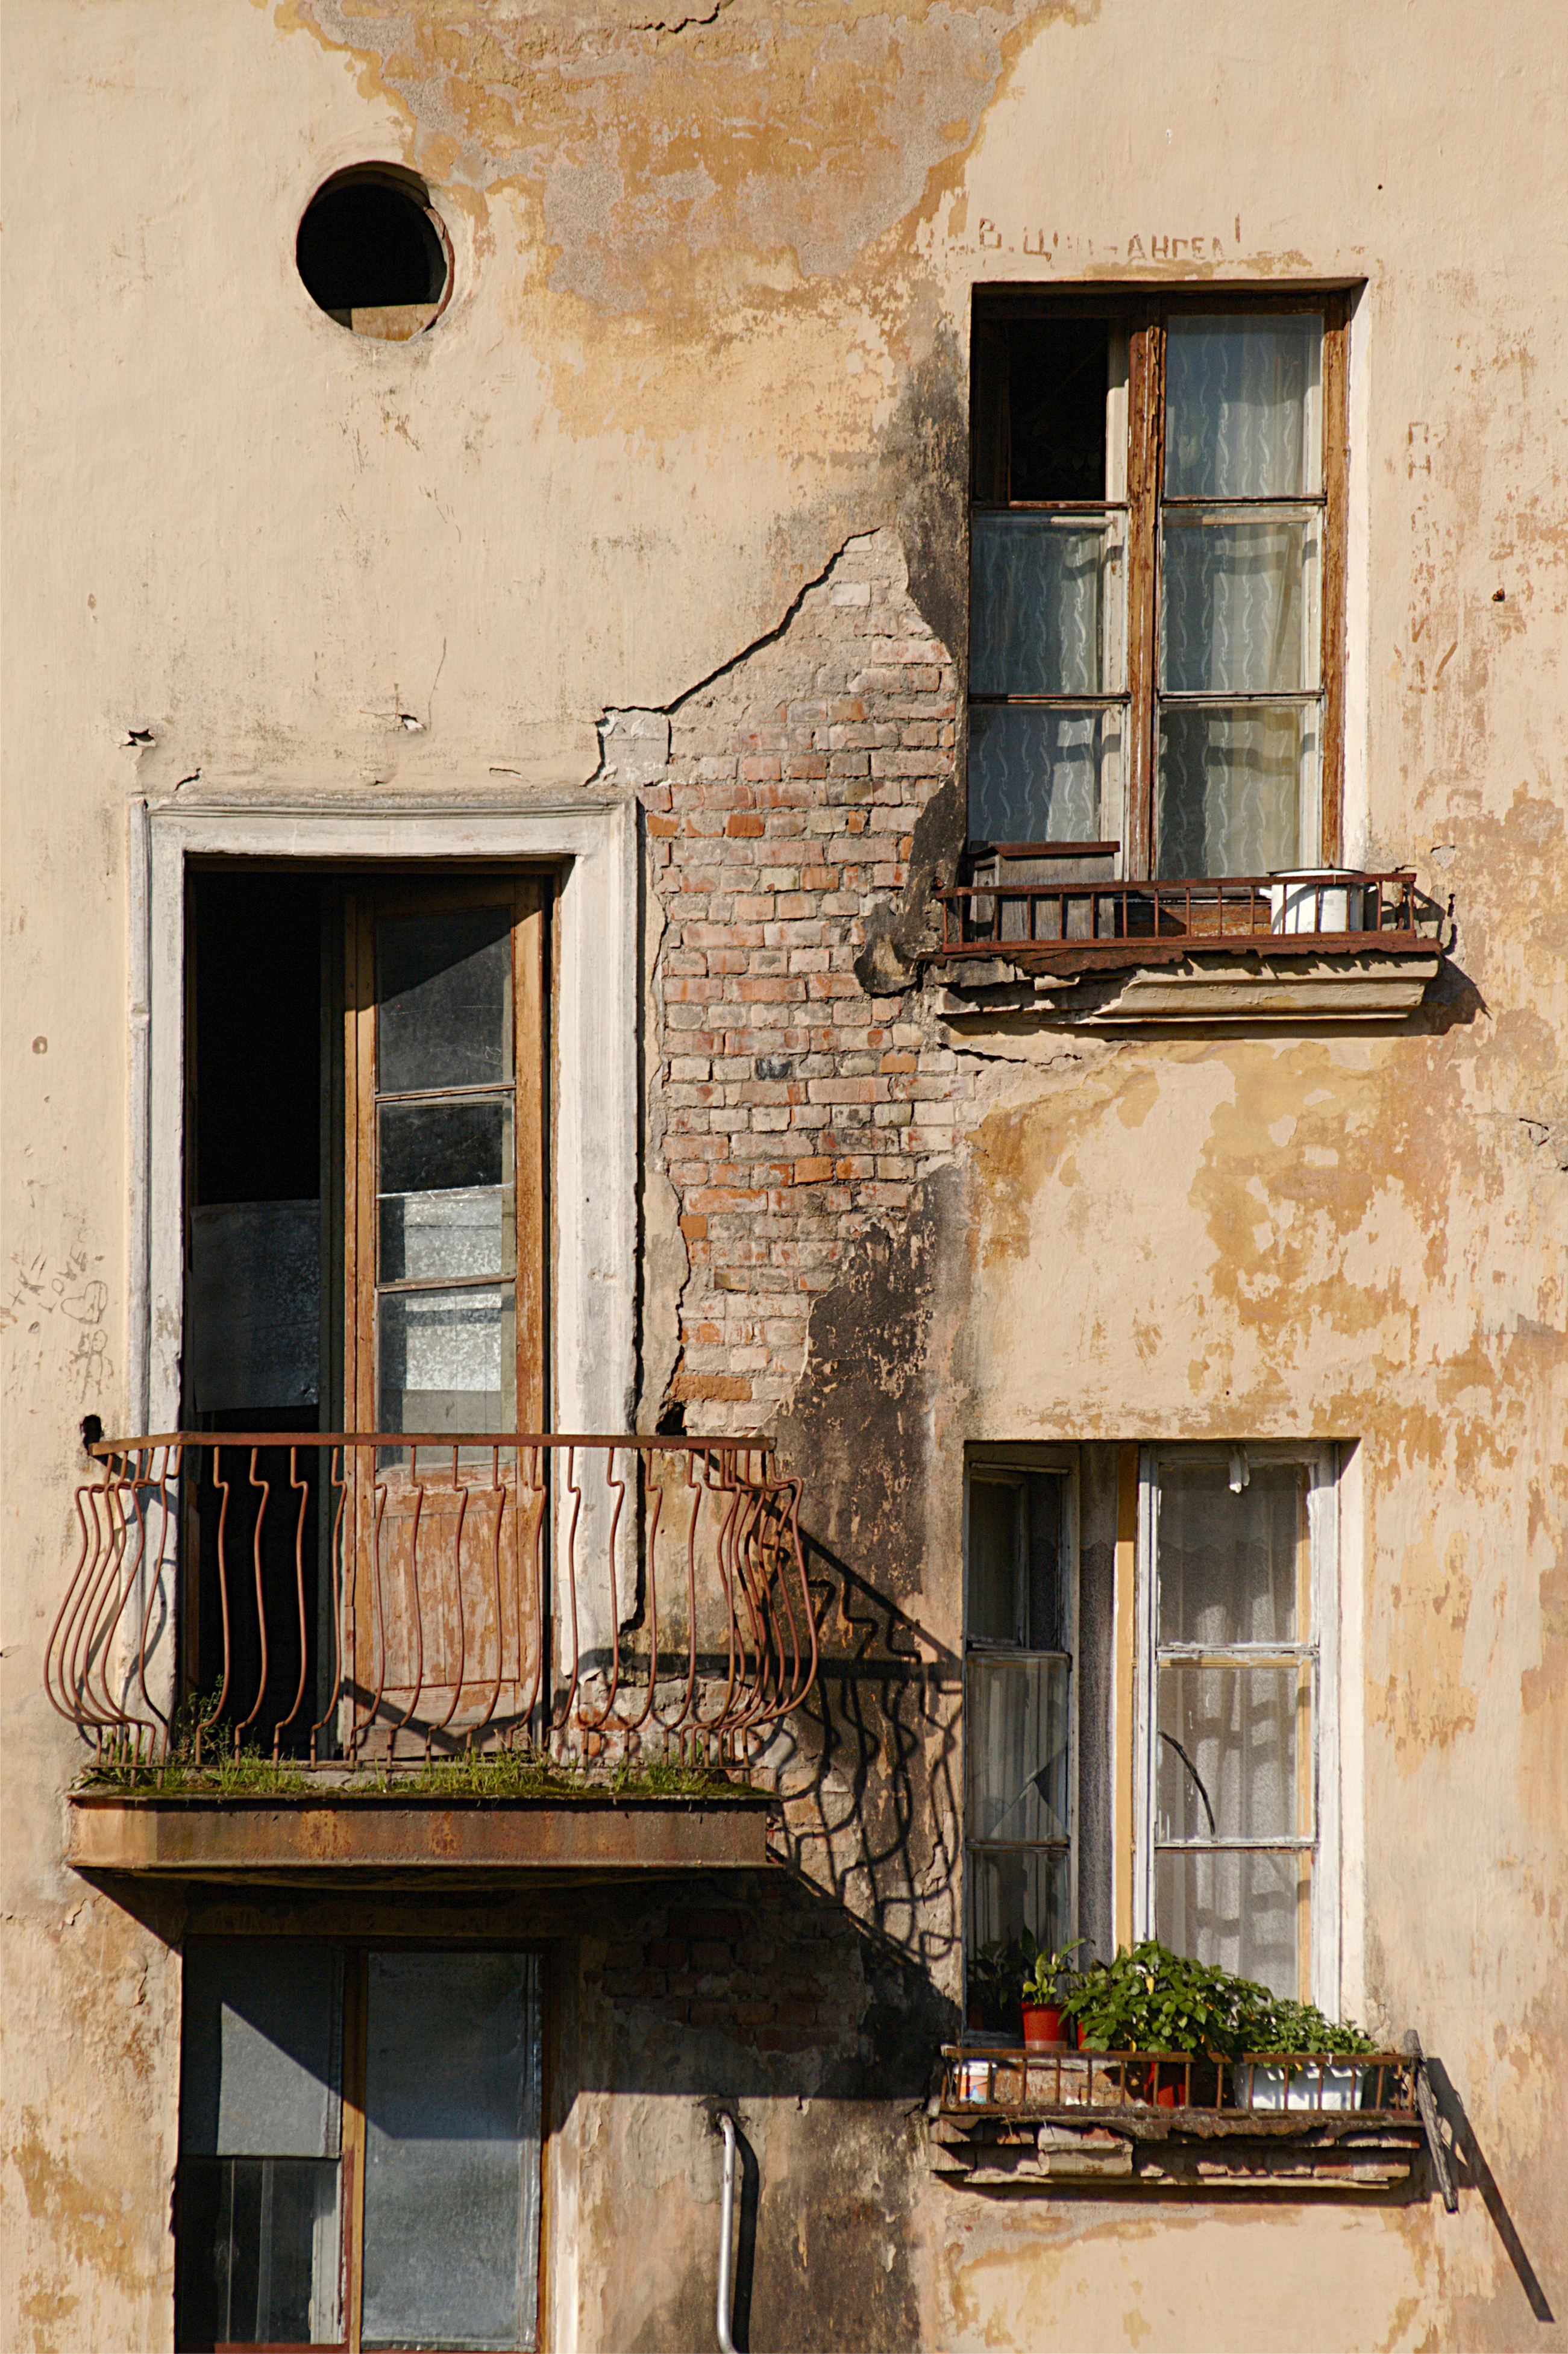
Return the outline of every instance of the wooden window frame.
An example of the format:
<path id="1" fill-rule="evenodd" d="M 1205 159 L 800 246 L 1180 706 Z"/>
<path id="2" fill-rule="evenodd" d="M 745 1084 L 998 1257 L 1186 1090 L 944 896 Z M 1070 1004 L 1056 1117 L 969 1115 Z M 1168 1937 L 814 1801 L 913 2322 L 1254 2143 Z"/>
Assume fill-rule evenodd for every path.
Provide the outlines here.
<path id="1" fill-rule="evenodd" d="M 1155 804 L 1160 523 L 1164 450 L 1165 344 L 1170 319 L 1183 314 L 1250 316 L 1318 313 L 1324 318 L 1321 377 L 1321 492 L 1299 503 L 1320 504 L 1324 515 L 1320 599 L 1320 684 L 1322 717 L 1319 841 L 1302 846 L 1301 865 L 1336 866 L 1343 850 L 1346 641 L 1345 637 L 1348 423 L 1348 344 L 1352 291 L 1343 288 L 1256 291 L 1223 287 L 1056 292 L 1041 288 L 987 285 L 973 291 L 974 326 L 1034 319 L 1105 318 L 1124 331 L 1128 344 L 1126 490 L 1126 733 L 1118 865 L 1122 880 L 1145 881 L 1156 876 Z M 1085 502 L 980 502 L 975 495 L 973 433 L 969 508 L 1072 509 Z M 970 852 L 1039 853 L 1045 844 L 969 843 Z M 1106 843 L 1050 844 L 1052 854 L 1106 850 Z M 979 407 L 971 380 L 971 422 Z"/>
<path id="2" fill-rule="evenodd" d="M 342 1955 L 338 2211 L 339 2338 L 307 2347 L 286 2341 L 219 2341 L 216 2354 L 361 2354 L 365 2228 L 369 1966 L 373 1953 L 497 1953 L 532 1956 L 535 1962 L 539 2063 L 539 2144 L 535 2340 L 542 2354 L 547 2344 L 548 2228 L 550 2206 L 548 2153 L 551 2088 L 551 1956 L 549 1947 L 531 1940 L 483 1939 L 448 1943 L 428 1936 L 331 1938 Z M 280 1965 L 285 1967 L 289 1944 L 280 1940 Z"/>
<path id="3" fill-rule="evenodd" d="M 376 926 L 380 917 L 512 905 L 514 1169 L 515 1191 L 514 1421 L 519 1433 L 541 1432 L 547 1423 L 546 1123 L 549 1086 L 545 1006 L 549 877 L 524 868 L 457 876 L 355 875 L 345 894 L 344 1293 L 345 1308 L 344 1427 L 378 1429 L 377 1359 L 379 1299 L 376 1232 Z"/>

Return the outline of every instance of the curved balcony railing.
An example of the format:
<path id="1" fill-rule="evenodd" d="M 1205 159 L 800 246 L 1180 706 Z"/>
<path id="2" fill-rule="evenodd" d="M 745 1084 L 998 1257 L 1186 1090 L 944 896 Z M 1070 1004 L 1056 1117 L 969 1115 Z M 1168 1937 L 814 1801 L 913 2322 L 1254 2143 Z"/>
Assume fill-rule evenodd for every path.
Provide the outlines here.
<path id="1" fill-rule="evenodd" d="M 621 1436 L 186 1433 L 95 1444 L 99 1475 L 78 1487 L 79 1558 L 47 1643 L 46 1684 L 53 1706 L 94 1741 L 98 1759 L 197 1767 L 244 1755 L 324 1770 L 504 1748 L 588 1761 L 675 1754 L 689 1759 L 742 1756 L 812 1688 L 818 1641 L 800 1540 L 800 1481 L 776 1473 L 765 1442 Z"/>

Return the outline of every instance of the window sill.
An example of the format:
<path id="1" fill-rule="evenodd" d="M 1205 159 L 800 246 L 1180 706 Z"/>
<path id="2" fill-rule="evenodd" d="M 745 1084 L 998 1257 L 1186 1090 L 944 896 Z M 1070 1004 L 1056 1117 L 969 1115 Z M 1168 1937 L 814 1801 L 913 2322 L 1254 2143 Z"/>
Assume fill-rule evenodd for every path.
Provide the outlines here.
<path id="1" fill-rule="evenodd" d="M 1443 948 L 1435 940 L 1412 935 L 1383 938 L 1375 948 L 1321 937 L 1256 946 L 1202 949 L 1187 942 L 1086 944 L 947 958 L 930 966 L 927 985 L 938 1013 L 959 1031 L 1052 1024 L 1106 1029 L 1145 1027 L 1397 1022 L 1415 1012 L 1443 963 Z"/>
<path id="2" fill-rule="evenodd" d="M 955 2187 L 1024 2195 L 1108 2188 L 1115 2192 L 1213 2195 L 1226 2190 L 1278 2192 L 1292 2196 L 1330 2193 L 1422 2195 L 1424 2130 L 1418 2118 L 1354 2111 L 1337 2115 L 1186 2112 L 1127 2108 L 1094 2117 L 1054 2111 L 1020 2119 L 981 2115 L 968 2119 L 945 2109 L 928 2121 L 928 2154 L 933 2174 Z"/>

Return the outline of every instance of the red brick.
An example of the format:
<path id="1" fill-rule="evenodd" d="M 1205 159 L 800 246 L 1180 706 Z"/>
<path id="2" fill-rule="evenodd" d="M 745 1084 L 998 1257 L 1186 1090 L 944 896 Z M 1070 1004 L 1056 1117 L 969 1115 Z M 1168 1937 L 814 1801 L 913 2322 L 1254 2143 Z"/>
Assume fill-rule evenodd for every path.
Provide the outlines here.
<path id="1" fill-rule="evenodd" d="M 760 837 L 766 832 L 766 821 L 760 814 L 737 811 L 726 818 L 725 831 L 728 837 Z"/>

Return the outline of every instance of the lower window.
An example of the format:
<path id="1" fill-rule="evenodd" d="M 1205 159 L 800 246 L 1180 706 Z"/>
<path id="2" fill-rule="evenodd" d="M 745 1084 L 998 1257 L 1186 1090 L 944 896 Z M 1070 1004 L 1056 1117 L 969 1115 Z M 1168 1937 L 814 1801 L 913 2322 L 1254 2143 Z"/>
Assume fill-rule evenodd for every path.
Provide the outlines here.
<path id="1" fill-rule="evenodd" d="M 1332 1448 L 1273 1441 L 1258 1443 L 982 1447 L 968 1458 L 965 1509 L 966 2015 L 971 2031 L 1005 2037 L 1021 2032 L 1019 1994 L 1029 1951 L 1081 1943 L 1078 1961 L 1146 1937 L 1337 2013 L 1340 1997 L 1337 1467 Z"/>
<path id="2" fill-rule="evenodd" d="M 541 2043 L 539 1959 L 528 1952 L 360 1947 L 259 1939 L 194 1945 L 185 1953 L 177 2214 L 176 2343 L 181 2349 L 247 2346 L 530 2349 L 537 2346 Z"/>

